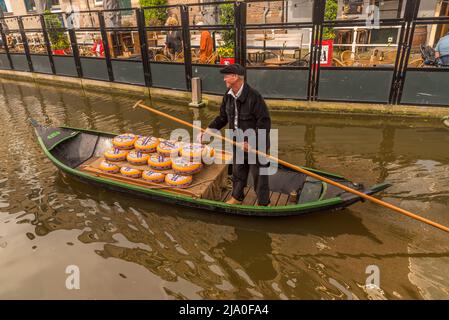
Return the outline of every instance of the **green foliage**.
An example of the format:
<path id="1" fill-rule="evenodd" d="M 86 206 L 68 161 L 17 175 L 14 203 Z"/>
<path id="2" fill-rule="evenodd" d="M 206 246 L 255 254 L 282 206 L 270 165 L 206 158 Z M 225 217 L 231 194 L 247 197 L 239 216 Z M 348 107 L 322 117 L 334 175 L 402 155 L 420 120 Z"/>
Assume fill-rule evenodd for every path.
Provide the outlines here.
<path id="1" fill-rule="evenodd" d="M 235 30 L 233 29 L 231 30 L 226 30 L 221 32 L 221 37 L 223 43 L 219 49 L 217 50 L 220 56 L 225 57 L 234 57 L 235 37 Z M 233 3 L 226 3 L 219 6 L 220 10 L 220 14 L 219 18 L 221 24 L 234 25 L 234 7 Z"/>
<path id="2" fill-rule="evenodd" d="M 328 0 L 326 1 L 325 14 L 325 20 L 335 20 L 337 17 L 337 13 L 338 7 L 337 0 Z M 334 39 L 335 37 L 335 32 L 333 28 L 331 28 L 325 27 L 323 31 L 323 39 Z"/>
<path id="3" fill-rule="evenodd" d="M 162 26 L 165 22 L 168 17 L 168 14 L 165 8 L 157 8 L 153 9 L 145 9 L 145 21 L 146 25 L 151 25 Z M 167 5 L 167 0 L 139 0 L 140 6 L 143 7 L 159 6 L 163 5 Z"/>
<path id="4" fill-rule="evenodd" d="M 70 42 L 66 34 L 58 28 L 62 28 L 62 23 L 58 14 L 51 14 L 49 10 L 46 10 L 44 17 L 45 25 L 48 29 L 48 34 L 52 49 L 57 50 L 66 49 L 70 48 Z"/>
<path id="5" fill-rule="evenodd" d="M 219 56 L 225 58 L 235 57 L 234 56 L 234 48 L 232 47 L 219 47 L 217 50 Z"/>

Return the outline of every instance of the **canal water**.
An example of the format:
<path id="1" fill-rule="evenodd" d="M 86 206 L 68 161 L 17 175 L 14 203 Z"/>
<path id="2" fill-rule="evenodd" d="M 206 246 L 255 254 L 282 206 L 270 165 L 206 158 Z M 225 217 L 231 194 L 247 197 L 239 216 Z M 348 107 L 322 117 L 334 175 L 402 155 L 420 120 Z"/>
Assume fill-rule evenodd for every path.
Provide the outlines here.
<path id="1" fill-rule="evenodd" d="M 299 217 L 265 219 L 227 216 L 148 201 L 84 184 L 61 174 L 44 155 L 37 142 L 28 119 L 33 118 L 47 125 L 65 125 L 114 132 L 130 132 L 167 137 L 176 125 L 142 110 L 132 110 L 136 97 L 124 96 L 0 79 L 0 298 L 149 299 L 449 299 L 449 234 L 418 222 L 372 203 L 361 203 L 339 211 L 327 211 Z M 369 116 L 309 114 L 297 112 L 272 112 L 273 127 L 279 130 L 279 157 L 287 161 L 336 173 L 367 185 L 387 181 L 394 185 L 379 195 L 381 199 L 449 226 L 449 132 L 437 121 L 407 118 L 384 118 Z M 201 119 L 205 125 L 217 114 L 217 107 L 191 111 L 183 102 L 157 100 L 153 97 L 153 104 L 162 110 L 185 120 Z M 71 279 L 73 268 L 79 268 L 80 289 L 67 290 L 66 282 Z"/>

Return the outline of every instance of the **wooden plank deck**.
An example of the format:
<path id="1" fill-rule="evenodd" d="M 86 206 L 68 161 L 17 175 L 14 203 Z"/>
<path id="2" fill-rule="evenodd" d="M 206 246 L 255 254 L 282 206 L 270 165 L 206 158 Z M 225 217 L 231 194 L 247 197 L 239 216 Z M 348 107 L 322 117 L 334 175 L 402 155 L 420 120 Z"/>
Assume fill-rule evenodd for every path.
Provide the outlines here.
<path id="1" fill-rule="evenodd" d="M 283 194 L 276 192 L 270 192 L 270 206 L 282 206 L 289 205 L 289 194 Z M 257 205 L 257 195 L 253 187 L 246 187 L 244 193 L 245 194 L 244 199 L 242 202 L 242 205 Z M 229 200 L 232 195 L 232 190 L 227 188 L 222 194 L 221 201 L 225 202 Z"/>

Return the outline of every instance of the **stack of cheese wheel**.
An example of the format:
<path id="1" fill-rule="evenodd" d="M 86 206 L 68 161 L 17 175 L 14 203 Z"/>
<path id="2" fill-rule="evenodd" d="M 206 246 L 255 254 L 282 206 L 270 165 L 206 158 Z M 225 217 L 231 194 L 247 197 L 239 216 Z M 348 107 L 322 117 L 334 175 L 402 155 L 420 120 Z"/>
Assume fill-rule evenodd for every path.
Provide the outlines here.
<path id="1" fill-rule="evenodd" d="M 156 154 L 154 154 L 149 157 L 148 161 L 148 165 L 153 169 L 158 170 L 166 170 L 171 169 L 172 165 L 172 160 L 171 158 Z"/>
<path id="2" fill-rule="evenodd" d="M 150 155 L 142 152 L 143 151 L 139 151 L 133 150 L 129 152 L 126 158 L 129 163 L 135 165 L 146 165 L 150 157 Z"/>
<path id="3" fill-rule="evenodd" d="M 141 137 L 137 139 L 137 140 L 134 144 L 135 149 L 142 152 L 147 153 L 152 153 L 156 152 L 158 144 L 160 142 L 158 138 L 152 137 Z"/>
<path id="4" fill-rule="evenodd" d="M 142 178 L 147 181 L 151 182 L 156 183 L 164 182 L 165 178 L 165 174 L 163 173 L 150 170 L 149 170 L 142 172 Z"/>
<path id="5" fill-rule="evenodd" d="M 174 158 L 172 161 L 172 168 L 175 173 L 179 175 L 191 175 L 196 173 L 200 171 L 202 167 L 202 163 L 200 162 L 193 162 L 185 158 L 179 157 L 178 158 Z"/>
<path id="6" fill-rule="evenodd" d="M 192 176 L 181 175 L 175 174 L 167 174 L 165 178 L 165 182 L 169 185 L 179 188 L 185 188 L 189 186 L 192 182 Z"/>
<path id="7" fill-rule="evenodd" d="M 120 171 L 120 167 L 115 164 L 108 163 L 107 161 L 102 161 L 99 166 L 100 170 L 104 172 L 114 174 L 119 172 Z"/>
<path id="8" fill-rule="evenodd" d="M 109 161 L 125 161 L 128 153 L 128 151 L 123 150 L 116 148 L 111 148 L 107 150 L 106 150 L 104 154 L 105 159 Z"/>
<path id="9" fill-rule="evenodd" d="M 137 136 L 131 133 L 127 133 L 125 134 L 119 135 L 113 138 L 112 142 L 114 146 L 114 147 L 125 150 L 129 150 L 134 149 L 134 144 L 138 138 Z"/>
<path id="10" fill-rule="evenodd" d="M 123 166 L 125 167 L 121 167 L 120 172 L 123 176 L 133 178 L 140 178 L 142 174 L 142 173 L 140 170 L 129 167 Z"/>
<path id="11" fill-rule="evenodd" d="M 161 155 L 165 156 L 166 157 L 176 157 L 179 155 L 180 147 L 180 143 L 175 141 L 165 140 L 160 140 L 160 142 L 158 146 L 157 147 L 157 152 Z"/>
<path id="12" fill-rule="evenodd" d="M 202 160 L 206 162 L 210 163 L 211 159 L 213 162 L 214 150 L 214 149 L 206 145 L 201 144 L 197 143 L 184 143 L 181 148 L 180 153 L 182 157 L 196 162 L 200 162 Z"/>

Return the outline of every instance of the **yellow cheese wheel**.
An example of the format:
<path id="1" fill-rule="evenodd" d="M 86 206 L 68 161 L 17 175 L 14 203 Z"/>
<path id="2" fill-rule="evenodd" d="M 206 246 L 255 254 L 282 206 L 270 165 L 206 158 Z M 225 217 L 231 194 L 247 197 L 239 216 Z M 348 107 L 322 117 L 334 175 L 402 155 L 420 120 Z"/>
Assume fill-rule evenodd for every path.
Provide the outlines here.
<path id="1" fill-rule="evenodd" d="M 139 138 L 138 138 L 134 145 L 135 149 L 146 153 L 151 153 L 156 152 L 158 144 L 160 142 L 158 138 L 154 137 L 141 137 Z"/>
<path id="2" fill-rule="evenodd" d="M 181 175 L 190 175 L 196 173 L 200 171 L 202 167 L 202 163 L 200 162 L 191 162 L 190 160 L 180 157 L 172 159 L 172 168 L 175 173 Z"/>
<path id="3" fill-rule="evenodd" d="M 150 170 L 149 170 L 142 172 L 142 178 L 145 180 L 156 183 L 164 182 L 165 178 L 165 174 L 163 173 Z"/>
<path id="4" fill-rule="evenodd" d="M 123 150 L 116 148 L 111 148 L 107 150 L 106 150 L 104 154 L 105 159 L 109 161 L 122 161 L 126 160 L 126 157 L 128 153 L 128 151 Z"/>
<path id="5" fill-rule="evenodd" d="M 115 164 L 108 163 L 107 161 L 102 161 L 99 166 L 100 170 L 107 173 L 117 173 L 120 171 L 120 167 Z"/>
<path id="6" fill-rule="evenodd" d="M 134 144 L 138 138 L 137 136 L 131 133 L 125 133 L 127 134 L 122 134 L 117 136 L 113 138 L 112 142 L 115 147 L 121 149 L 129 150 L 134 148 Z"/>
<path id="7" fill-rule="evenodd" d="M 193 179 L 192 176 L 185 175 L 171 174 L 167 174 L 165 178 L 165 182 L 169 185 L 174 186 L 180 188 L 185 188 L 189 186 L 192 182 Z"/>
<path id="8" fill-rule="evenodd" d="M 129 167 L 123 167 L 120 169 L 120 173 L 125 176 L 127 177 L 134 178 L 140 178 L 142 174 L 142 173 L 140 170 Z"/>
<path id="9" fill-rule="evenodd" d="M 127 161 L 132 164 L 135 165 L 146 165 L 150 156 L 147 154 L 140 151 L 138 151 L 132 150 L 134 151 L 130 151 L 127 156 Z"/>
<path id="10" fill-rule="evenodd" d="M 157 147 L 157 152 L 161 155 L 168 157 L 176 157 L 179 155 L 180 147 L 180 143 L 175 141 L 165 140 L 160 140 L 160 142 L 158 146 Z"/>
<path id="11" fill-rule="evenodd" d="M 214 155 L 214 149 L 206 145 L 201 144 L 197 143 L 187 143 L 182 145 L 180 152 L 181 156 L 187 159 L 194 160 L 192 161 L 198 162 L 202 161 L 202 160 L 207 162 L 210 163 Z"/>
<path id="12" fill-rule="evenodd" d="M 152 154 L 154 155 L 151 155 L 148 161 L 148 165 L 153 169 L 158 170 L 166 170 L 171 169 L 172 165 L 172 160 L 171 158 L 156 154 Z"/>

